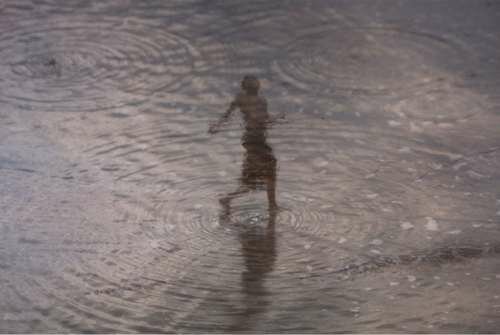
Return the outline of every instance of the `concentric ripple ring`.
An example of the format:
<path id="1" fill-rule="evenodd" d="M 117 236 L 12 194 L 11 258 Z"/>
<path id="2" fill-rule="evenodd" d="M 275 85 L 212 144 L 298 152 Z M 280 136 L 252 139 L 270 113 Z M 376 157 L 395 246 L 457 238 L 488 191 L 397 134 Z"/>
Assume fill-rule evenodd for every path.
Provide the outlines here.
<path id="1" fill-rule="evenodd" d="M 452 60 L 459 61 L 458 55 L 463 55 L 460 43 L 450 39 L 421 32 L 409 31 L 388 27 L 326 27 L 322 26 L 304 34 L 286 47 L 284 56 L 274 64 L 274 71 L 285 81 L 301 89 L 318 92 L 338 91 L 359 94 L 386 94 L 394 90 L 409 89 L 426 85 L 440 79 L 441 72 L 433 66 L 443 60 Z"/>
<path id="2" fill-rule="evenodd" d="M 187 82 L 195 67 L 198 52 L 188 41 L 170 32 L 167 27 L 135 19 L 122 19 L 110 17 L 96 18 L 78 16 L 70 18 L 55 18 L 48 20 L 24 20 L 9 29 L 5 29 L 0 38 L 1 101 L 31 110 L 54 111 L 91 111 L 109 109 L 130 105 L 140 105 L 157 92 L 173 92 Z"/>

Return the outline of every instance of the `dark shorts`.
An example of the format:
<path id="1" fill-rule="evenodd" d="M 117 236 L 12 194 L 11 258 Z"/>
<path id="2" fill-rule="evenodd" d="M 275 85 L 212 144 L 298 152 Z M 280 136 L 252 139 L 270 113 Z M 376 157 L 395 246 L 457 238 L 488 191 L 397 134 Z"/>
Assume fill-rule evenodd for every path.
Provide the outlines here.
<path id="1" fill-rule="evenodd" d="M 254 189 L 268 184 L 268 183 L 276 178 L 276 170 L 277 162 L 271 151 L 265 151 L 261 150 L 255 151 L 249 150 L 246 154 L 243 164 L 241 180 L 241 184 Z"/>

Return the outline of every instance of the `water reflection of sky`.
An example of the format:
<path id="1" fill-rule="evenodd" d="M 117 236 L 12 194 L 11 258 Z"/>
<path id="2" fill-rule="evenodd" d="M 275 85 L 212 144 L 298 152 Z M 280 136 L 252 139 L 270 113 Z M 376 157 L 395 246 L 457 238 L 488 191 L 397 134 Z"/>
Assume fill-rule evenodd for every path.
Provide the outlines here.
<path id="1" fill-rule="evenodd" d="M 499 303 L 498 222 L 499 203 L 496 182 L 499 178 L 498 121 L 498 38 L 500 7 L 493 1 L 411 1 L 331 2 L 259 1 L 250 2 L 156 1 L 145 3 L 110 1 L 105 3 L 20 0 L 0 2 L 0 149 L 2 228 L 1 253 L 0 330 L 8 332 L 171 332 L 219 331 L 292 332 L 426 332 L 491 331 L 499 328 L 495 312 Z M 215 136 L 206 132 L 239 92 L 241 79 L 248 74 L 258 76 L 273 124 L 260 133 L 249 133 L 245 116 L 236 111 Z"/>

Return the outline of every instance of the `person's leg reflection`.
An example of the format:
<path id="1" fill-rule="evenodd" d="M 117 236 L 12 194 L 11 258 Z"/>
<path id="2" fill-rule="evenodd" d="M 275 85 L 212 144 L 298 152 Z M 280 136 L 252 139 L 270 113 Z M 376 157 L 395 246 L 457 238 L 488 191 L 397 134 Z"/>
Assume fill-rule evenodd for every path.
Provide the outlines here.
<path id="1" fill-rule="evenodd" d="M 272 175 L 266 178 L 266 187 L 268 202 L 269 209 L 270 213 L 272 212 L 276 212 L 278 208 L 278 206 L 276 200 L 276 177 L 274 173 Z"/>
<path id="2" fill-rule="evenodd" d="M 231 202 L 233 199 L 238 197 L 243 194 L 249 192 L 244 187 L 240 186 L 237 190 L 229 193 L 219 199 L 219 202 L 221 206 L 220 221 L 226 223 L 229 221 L 231 214 Z"/>

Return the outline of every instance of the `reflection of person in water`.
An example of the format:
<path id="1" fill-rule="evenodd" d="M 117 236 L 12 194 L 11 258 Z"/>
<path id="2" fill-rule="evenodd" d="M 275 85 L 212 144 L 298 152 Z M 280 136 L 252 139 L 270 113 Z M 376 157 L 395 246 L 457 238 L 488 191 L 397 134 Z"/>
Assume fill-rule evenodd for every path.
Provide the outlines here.
<path id="1" fill-rule="evenodd" d="M 228 331 L 232 332 L 246 330 L 252 330 L 258 322 L 258 314 L 262 315 L 267 309 L 270 302 L 268 298 L 270 294 L 266 289 L 264 282 L 265 276 L 273 271 L 277 255 L 276 248 L 275 223 L 276 219 L 276 211 L 270 211 L 267 227 L 249 226 L 241 227 L 239 234 L 239 240 L 241 245 L 242 255 L 244 258 L 245 270 L 242 272 L 241 279 L 244 309 L 235 317 Z"/>
<path id="2" fill-rule="evenodd" d="M 258 94 L 260 85 L 258 79 L 253 76 L 245 76 L 241 84 L 242 92 L 237 95 L 227 111 L 218 122 L 210 127 L 209 133 L 216 133 L 221 125 L 228 120 L 234 110 L 239 109 L 242 113 L 245 124 L 245 131 L 242 137 L 242 144 L 246 151 L 238 188 L 219 199 L 222 208 L 220 219 L 222 223 L 229 223 L 231 216 L 231 201 L 235 198 L 254 190 L 259 190 L 263 188 L 267 191 L 269 214 L 268 222 L 266 227 L 252 226 L 242 226 L 239 230 L 239 239 L 246 268 L 242 274 L 242 287 L 245 309 L 235 321 L 230 331 L 250 329 L 251 316 L 263 312 L 268 302 L 263 298 L 267 295 L 263 284 L 265 275 L 273 270 L 276 257 L 275 226 L 278 207 L 276 201 L 276 174 L 277 162 L 272 149 L 266 140 L 267 128 L 271 122 L 267 109 L 267 101 Z"/>
<path id="3" fill-rule="evenodd" d="M 270 117 L 267 111 L 267 103 L 265 99 L 258 94 L 260 86 L 258 79 L 254 76 L 245 76 L 241 84 L 242 92 L 237 95 L 227 111 L 219 120 L 219 121 L 210 127 L 209 132 L 213 134 L 217 132 L 222 124 L 228 120 L 234 110 L 239 108 L 243 116 L 245 124 L 245 132 L 242 137 L 242 144 L 246 151 L 239 188 L 220 200 L 223 207 L 229 208 L 231 200 L 239 196 L 252 190 L 257 190 L 264 186 L 266 187 L 269 207 L 269 211 L 275 211 L 277 207 L 275 195 L 276 185 L 276 167 L 277 163 L 272 150 L 266 139 L 267 128 L 271 121 Z"/>

